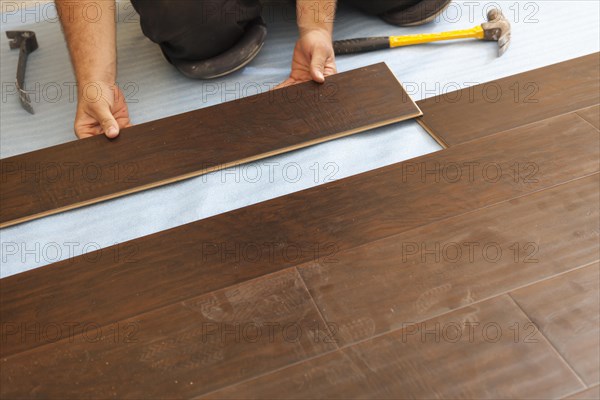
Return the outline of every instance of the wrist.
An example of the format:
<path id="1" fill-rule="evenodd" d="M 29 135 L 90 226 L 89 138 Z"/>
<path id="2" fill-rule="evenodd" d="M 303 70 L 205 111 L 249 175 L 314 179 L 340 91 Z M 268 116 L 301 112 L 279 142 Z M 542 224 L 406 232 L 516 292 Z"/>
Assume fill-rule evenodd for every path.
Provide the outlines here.
<path id="1" fill-rule="evenodd" d="M 89 78 L 77 82 L 77 86 L 78 102 L 82 101 L 90 103 L 95 103 L 102 98 L 111 98 L 113 95 L 113 90 L 116 85 L 115 81 L 107 81 L 104 79 L 93 79 Z"/>
<path id="2" fill-rule="evenodd" d="M 108 60 L 94 60 L 94 64 L 89 63 L 79 68 L 75 68 L 76 79 L 79 85 L 90 83 L 99 83 L 111 85 L 114 85 L 116 81 L 116 59 Z"/>
<path id="3" fill-rule="evenodd" d="M 333 26 L 336 8 L 336 0 L 297 0 L 296 3 L 297 25 L 301 34 L 312 31 L 318 31 L 325 32 L 332 36 L 333 32 Z"/>
<path id="4" fill-rule="evenodd" d="M 116 78 L 114 74 L 104 74 L 100 73 L 98 74 L 86 74 L 76 75 L 76 80 L 78 85 L 81 86 L 85 84 L 94 83 L 112 85 L 116 84 Z"/>
<path id="5" fill-rule="evenodd" d="M 321 27 L 315 27 L 307 28 L 299 27 L 299 37 L 301 38 L 309 36 L 317 35 L 324 38 L 329 41 L 333 41 L 333 35 L 331 31 L 329 29 Z"/>

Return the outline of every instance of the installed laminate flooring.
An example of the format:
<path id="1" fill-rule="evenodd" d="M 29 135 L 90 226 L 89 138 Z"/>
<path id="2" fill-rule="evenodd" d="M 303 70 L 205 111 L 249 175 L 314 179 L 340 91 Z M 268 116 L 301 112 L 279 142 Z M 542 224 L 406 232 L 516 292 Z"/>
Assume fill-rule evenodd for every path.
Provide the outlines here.
<path id="1" fill-rule="evenodd" d="M 504 131 L 484 131 L 445 150 L 152 235 L 117 246 L 0 280 L 0 316 L 3 326 L 0 368 L 2 397 L 15 398 L 129 398 L 152 397 L 209 398 L 589 398 L 597 393 L 598 367 L 593 358 L 600 348 L 593 335 L 598 332 L 597 281 L 599 254 L 599 134 L 583 107 L 555 114 L 535 108 L 524 118 L 520 109 Z M 80 323 L 70 331 L 51 329 L 68 321 Z M 571 61 L 573 69 L 582 68 L 586 58 Z M 502 113 L 502 106 L 487 111 Z M 531 75 L 542 83 L 546 77 Z"/>
<path id="2" fill-rule="evenodd" d="M 74 329 L 78 333 L 88 320 L 104 325 L 140 313 L 312 260 L 333 263 L 339 252 L 418 227 L 526 195 L 597 172 L 600 153 L 597 130 L 577 116 L 569 115 L 555 118 L 466 145 L 460 146 L 220 215 L 3 279 L 0 302 L 3 318 L 14 324 L 38 323 L 44 325 L 58 321 L 80 321 Z M 18 334 L 6 336 L 6 345 L 0 348 L 2 356 L 45 344 L 45 340 L 22 340 Z M 574 164 L 569 156 L 578 153 L 582 161 Z"/>
<path id="3" fill-rule="evenodd" d="M 454 145 L 551 117 L 595 106 L 600 103 L 600 80 L 597 75 L 600 68 L 600 55 L 596 53 L 586 56 L 467 88 L 416 102 L 425 115 L 417 121 L 441 143 L 447 146 Z"/>

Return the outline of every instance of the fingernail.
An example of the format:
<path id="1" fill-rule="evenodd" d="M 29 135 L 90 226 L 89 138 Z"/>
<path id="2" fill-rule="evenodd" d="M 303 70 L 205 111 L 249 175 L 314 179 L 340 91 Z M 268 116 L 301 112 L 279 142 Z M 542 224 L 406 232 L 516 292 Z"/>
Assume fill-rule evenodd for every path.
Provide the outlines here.
<path id="1" fill-rule="evenodd" d="M 112 126 L 108 129 L 107 134 L 107 136 L 112 137 L 116 136 L 118 133 L 117 129 L 113 126 Z"/>

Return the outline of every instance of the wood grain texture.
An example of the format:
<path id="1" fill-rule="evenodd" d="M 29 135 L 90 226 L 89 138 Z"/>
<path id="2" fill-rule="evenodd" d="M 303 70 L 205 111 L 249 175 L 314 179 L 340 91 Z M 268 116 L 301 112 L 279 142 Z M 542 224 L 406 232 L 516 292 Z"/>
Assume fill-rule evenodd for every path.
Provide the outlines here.
<path id="1" fill-rule="evenodd" d="M 332 76 L 322 85 L 309 82 L 134 126 L 123 130 L 117 139 L 109 140 L 100 136 L 68 143 L 0 160 L 3 190 L 0 199 L 0 228 L 89 204 L 293 150 L 421 115 L 420 111 L 385 64 L 381 63 Z"/>
<path id="2" fill-rule="evenodd" d="M 548 188 L 598 171 L 599 135 L 593 127 L 579 117 L 571 115 L 548 120 L 516 130 L 310 189 L 134 240 L 129 242 L 0 280 L 1 287 L 0 310 L 4 322 L 18 325 L 38 323 L 42 325 L 67 321 L 93 322 L 104 325 L 150 310 L 216 290 L 275 271 L 314 260 L 334 261 L 338 252 L 427 224 Z M 5 356 L 46 344 L 38 340 L 20 340 L 19 335 L 8 335 L 0 351 Z M 462 176 L 456 180 L 456 165 L 461 166 Z M 573 162 L 573 154 L 577 154 L 577 162 Z"/>
<path id="3" fill-rule="evenodd" d="M 598 174 L 507 202 L 422 227 L 336 254 L 337 263 L 310 262 L 298 268 L 311 294 L 326 320 L 335 324 L 340 344 L 344 345 L 424 320 L 429 318 L 596 261 L 600 250 L 598 239 L 600 208 Z M 594 346 L 589 336 L 587 343 L 580 343 L 582 348 L 598 352 L 599 346 Z M 598 333 L 598 317 L 588 316 L 590 325 L 595 327 L 589 334 Z M 556 296 L 556 302 L 564 302 L 564 296 Z M 595 298 L 582 294 L 591 304 Z M 543 219 L 541 215 L 554 215 L 553 219 Z M 546 298 L 540 290 L 540 300 Z"/>
<path id="4" fill-rule="evenodd" d="M 527 326 L 532 324 L 508 296 L 501 296 L 424 322 L 284 369 L 273 373 L 211 394 L 202 398 L 221 399 L 251 398 L 255 399 L 364 398 L 387 399 L 444 399 L 457 398 L 480 399 L 532 398 L 539 399 L 558 398 L 584 388 L 562 359 L 558 357 L 546 340 L 535 336 L 526 339 L 522 336 L 515 338 L 511 326 Z"/>
<path id="5" fill-rule="evenodd" d="M 600 400 L 600 386 L 598 385 L 593 387 L 577 393 L 566 398 L 569 400 Z"/>
<path id="6" fill-rule="evenodd" d="M 190 398 L 270 371 L 324 352 L 336 349 L 297 272 L 292 269 L 204 296 L 195 298 L 122 321 L 110 327 L 88 329 L 86 334 L 77 335 L 35 350 L 4 358 L 0 362 L 2 372 L 0 390 L 3 398 L 45 398 L 68 399 L 95 398 L 99 399 L 118 398 Z"/>
<path id="7" fill-rule="evenodd" d="M 493 81 L 416 102 L 425 115 L 417 121 L 428 131 L 450 146 L 465 142 L 530 123 L 600 104 L 600 81 L 597 76 L 600 65 L 600 55 L 596 53 L 590 55 Z"/>
<path id="8" fill-rule="evenodd" d="M 576 113 L 598 129 L 600 130 L 600 105 L 598 105 L 582 110 L 581 110 Z"/>
<path id="9" fill-rule="evenodd" d="M 580 376 L 587 385 L 591 386 L 600 383 L 600 265 L 596 263 L 589 266 L 531 286 L 512 292 L 511 295 L 529 317 L 557 349 L 560 353 Z"/>

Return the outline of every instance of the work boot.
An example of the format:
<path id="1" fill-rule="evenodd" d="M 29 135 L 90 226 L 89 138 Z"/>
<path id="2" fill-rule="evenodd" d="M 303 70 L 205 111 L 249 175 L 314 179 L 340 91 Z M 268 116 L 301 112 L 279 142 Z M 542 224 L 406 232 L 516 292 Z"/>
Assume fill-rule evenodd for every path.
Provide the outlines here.
<path id="1" fill-rule="evenodd" d="M 432 21 L 446 9 L 452 1 L 450 0 L 422 0 L 410 3 L 391 9 L 380 14 L 379 15 L 383 20 L 391 24 L 402 26 L 412 26 L 421 25 Z"/>

